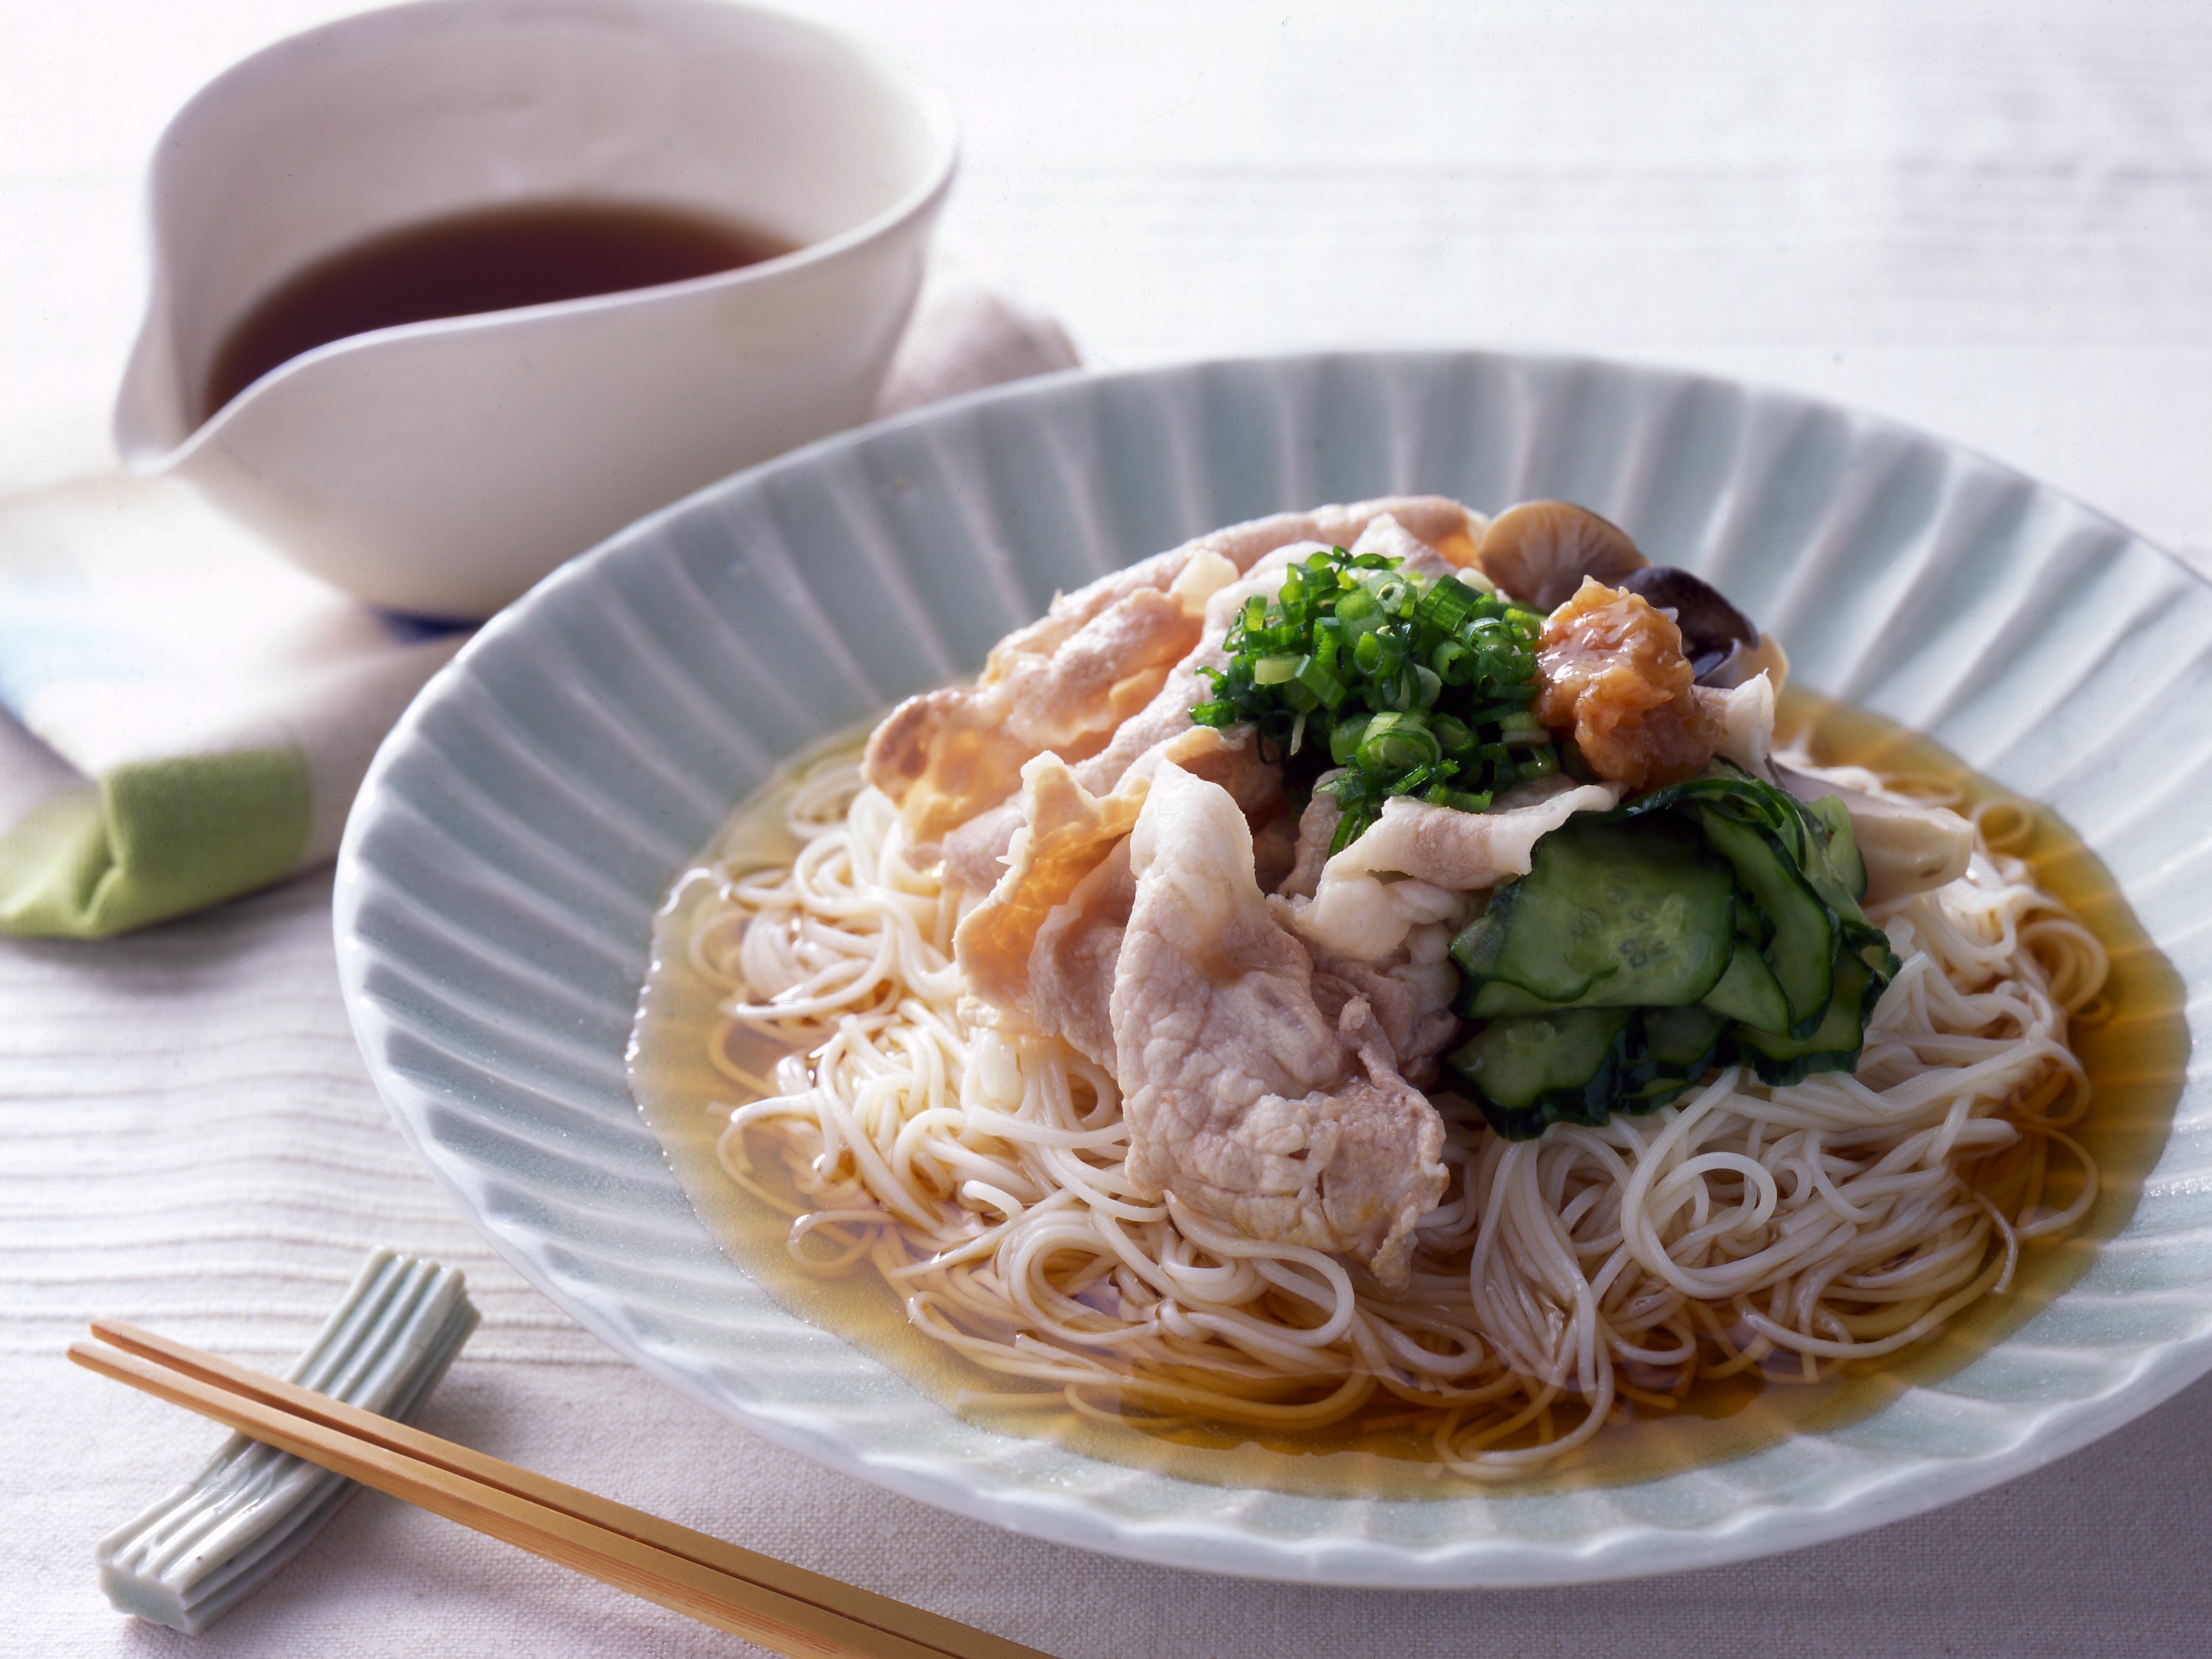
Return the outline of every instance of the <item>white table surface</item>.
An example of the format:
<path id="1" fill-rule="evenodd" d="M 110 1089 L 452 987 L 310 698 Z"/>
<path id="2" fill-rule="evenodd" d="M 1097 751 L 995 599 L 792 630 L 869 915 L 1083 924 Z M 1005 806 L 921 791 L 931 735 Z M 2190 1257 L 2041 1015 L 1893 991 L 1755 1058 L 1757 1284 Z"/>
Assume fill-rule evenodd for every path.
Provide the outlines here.
<path id="1" fill-rule="evenodd" d="M 798 8 L 888 39 L 948 88 L 965 121 L 969 158 L 947 228 L 966 252 L 1061 317 L 1096 363 L 1334 345 L 1490 344 L 1620 355 L 1748 376 L 1869 406 L 2002 456 L 2212 567 L 2212 7 L 2170 3 L 1431 4 L 819 1 Z M 2212 1382 L 2041 1474 L 1911 1523 L 1765 1562 L 1619 1587 L 1466 1595 L 1304 1590 L 1182 1575 L 1009 1537 L 824 1472 L 720 1420 L 617 1361 L 489 1254 L 404 1149 L 362 1075 L 336 993 L 325 876 L 105 945 L 0 945 L 0 1655 L 726 1655 L 744 1646 L 370 1494 L 274 1588 L 199 1639 L 132 1624 L 107 1611 L 93 1584 L 91 1543 L 202 1455 L 211 1432 L 64 1364 L 59 1350 L 93 1314 L 120 1315 L 265 1364 L 300 1347 L 368 1246 L 385 1241 L 465 1265 L 487 1321 L 422 1419 L 433 1430 L 750 1545 L 1068 1656 L 2130 1654 L 2212 1652 Z M 140 302 L 137 178 L 159 125 L 198 82 L 279 33 L 350 8 L 280 0 L 14 2 L 0 11 L 0 488 L 100 461 L 100 424 Z M 42 764 L 17 733 L 0 728 L 0 807 Z"/>

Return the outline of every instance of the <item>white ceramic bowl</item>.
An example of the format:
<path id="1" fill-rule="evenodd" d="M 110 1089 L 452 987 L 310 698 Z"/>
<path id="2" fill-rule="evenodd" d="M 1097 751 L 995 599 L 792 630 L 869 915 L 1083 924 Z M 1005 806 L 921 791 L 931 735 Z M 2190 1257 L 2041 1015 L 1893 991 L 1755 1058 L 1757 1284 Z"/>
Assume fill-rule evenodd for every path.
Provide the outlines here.
<path id="1" fill-rule="evenodd" d="M 1958 1498 L 2055 1458 L 2126 1421 L 2212 1367 L 2212 1094 L 2192 1070 L 2169 1138 L 2125 1227 L 2071 1288 L 1980 1359 L 1841 1430 L 1795 1437 L 1729 1462 L 1611 1486 L 1364 1502 L 1201 1486 L 968 1424 L 846 1342 L 788 1314 L 715 1250 L 629 1098 L 622 1060 L 654 910 L 670 878 L 781 757 L 908 693 L 973 669 L 996 637 L 1089 577 L 1206 528 L 1290 506 L 1432 489 L 1490 508 L 1535 495 L 1577 499 L 1622 522 L 1655 557 L 1703 571 L 1788 644 L 1800 680 L 1924 730 L 1987 775 L 2055 807 L 2097 851 L 2190 989 L 2193 1025 L 2212 972 L 2212 588 L 2108 520 L 1992 463 L 1885 423 L 1795 398 L 1680 374 L 1558 359 L 1437 354 L 1285 358 L 1028 384 L 833 441 L 708 489 L 578 560 L 488 628 L 429 688 L 386 744 L 362 792 L 341 854 L 336 921 L 345 990 L 369 1068 L 408 1135 L 496 1248 L 566 1310 L 647 1370 L 782 1443 L 911 1496 L 1048 1538 L 1188 1567 L 1310 1582 L 1416 1586 L 1538 1585 L 1705 1565 L 1830 1539 Z"/>
<path id="2" fill-rule="evenodd" d="M 626 522 L 713 479 L 866 418 L 917 291 L 929 234 L 955 164 L 955 128 L 943 97 L 846 37 L 790 15 L 707 0 L 428 0 L 340 21 L 281 42 L 228 70 L 187 103 L 160 139 L 149 181 L 153 275 L 149 311 L 118 398 L 116 441 L 134 470 L 185 477 L 306 568 L 373 604 L 435 617 L 481 617 Z M 797 252 L 747 268 L 639 290 L 386 329 L 328 343 L 274 369 L 202 424 L 199 393 L 227 329 L 270 289 L 323 255 L 390 229 L 473 208 L 577 198 L 692 210 L 755 226 L 802 245 Z"/>

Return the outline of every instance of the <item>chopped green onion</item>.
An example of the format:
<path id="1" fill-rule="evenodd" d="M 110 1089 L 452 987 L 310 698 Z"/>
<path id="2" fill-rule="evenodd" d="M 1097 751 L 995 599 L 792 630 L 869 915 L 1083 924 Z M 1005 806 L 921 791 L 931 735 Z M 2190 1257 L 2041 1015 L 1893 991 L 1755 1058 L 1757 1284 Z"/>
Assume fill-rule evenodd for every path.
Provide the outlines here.
<path id="1" fill-rule="evenodd" d="M 1535 652 L 1543 617 L 1450 575 L 1431 577 L 1405 570 L 1398 559 L 1330 550 L 1315 552 L 1285 570 L 1276 597 L 1247 596 L 1225 638 L 1226 666 L 1202 671 L 1211 689 L 1192 708 L 1194 722 L 1218 727 L 1252 726 L 1261 757 L 1285 768 L 1285 785 L 1296 805 L 1317 787 L 1335 795 L 1341 807 L 1336 847 L 1358 836 L 1394 795 L 1410 795 L 1459 810 L 1480 811 L 1510 782 L 1559 769 L 1562 760 L 1528 707 L 1537 696 Z M 1328 766 L 1344 769 L 1324 784 L 1319 775 Z"/>
<path id="2" fill-rule="evenodd" d="M 1469 792 L 1453 789 L 1440 784 L 1434 784 L 1425 792 L 1424 799 L 1433 804 L 1468 811 L 1480 811 L 1490 806 L 1492 798 L 1491 792 Z"/>
<path id="3" fill-rule="evenodd" d="M 1455 629 L 1476 611 L 1486 596 L 1450 576 L 1439 577 L 1416 605 L 1413 615 L 1417 621 L 1447 630 Z"/>
<path id="4" fill-rule="evenodd" d="M 1478 660 L 1465 646 L 1455 641 L 1447 641 L 1434 648 L 1430 659 L 1431 666 L 1444 684 L 1456 689 L 1470 683 L 1479 668 Z"/>
<path id="5" fill-rule="evenodd" d="M 1454 755 L 1473 747 L 1475 738 L 1472 728 L 1462 721 L 1449 714 L 1436 714 L 1431 716 L 1430 726 L 1446 755 Z"/>
<path id="6" fill-rule="evenodd" d="M 1441 744 L 1419 716 L 1401 713 L 1380 713 L 1372 717 L 1358 747 L 1356 760 L 1361 769 L 1372 773 L 1395 773 L 1431 763 L 1441 757 Z"/>
<path id="7" fill-rule="evenodd" d="M 1294 677 L 1297 684 L 1316 697 L 1322 704 L 1334 711 L 1342 703 L 1347 693 L 1347 689 L 1342 679 L 1327 665 L 1310 656 L 1298 662 Z"/>

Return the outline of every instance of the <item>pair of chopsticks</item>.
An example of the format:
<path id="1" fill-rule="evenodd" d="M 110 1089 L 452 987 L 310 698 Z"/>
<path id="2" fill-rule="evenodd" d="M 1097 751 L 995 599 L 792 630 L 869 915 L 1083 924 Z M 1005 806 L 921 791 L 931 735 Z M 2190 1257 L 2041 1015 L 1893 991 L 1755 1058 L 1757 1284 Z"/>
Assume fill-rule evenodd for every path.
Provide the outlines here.
<path id="1" fill-rule="evenodd" d="M 99 1319 L 90 1328 L 98 1341 L 74 1341 L 68 1354 L 75 1364 L 217 1420 L 259 1441 L 630 1593 L 797 1659 L 1048 1659 L 1037 1651 L 905 1604 L 744 1549 L 122 1322 Z"/>

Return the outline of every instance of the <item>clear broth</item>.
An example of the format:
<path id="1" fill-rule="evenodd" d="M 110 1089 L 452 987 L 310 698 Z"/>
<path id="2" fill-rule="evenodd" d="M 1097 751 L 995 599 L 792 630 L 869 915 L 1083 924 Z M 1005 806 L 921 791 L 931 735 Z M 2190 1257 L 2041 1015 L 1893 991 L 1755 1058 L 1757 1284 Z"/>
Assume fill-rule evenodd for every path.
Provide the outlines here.
<path id="1" fill-rule="evenodd" d="M 2010 851 L 2029 861 L 2040 884 L 2065 901 L 2112 954 L 2111 1018 L 2071 1036 L 2092 1081 L 2093 1105 L 2074 1132 L 2100 1165 L 2101 1193 L 2082 1224 L 2066 1239 L 2027 1245 L 2013 1288 L 1980 1299 L 1928 1341 L 1889 1359 L 1833 1366 L 1812 1384 L 1754 1371 L 1697 1382 L 1673 1411 L 1632 1402 L 1589 1442 L 1507 1486 L 1471 1480 L 1438 1463 L 1427 1434 L 1389 1419 L 1407 1415 L 1402 1401 L 1381 1401 L 1341 1424 L 1302 1435 L 1077 1413 L 1053 1390 L 1039 1389 L 1036 1408 L 981 1407 L 960 1398 L 967 1389 L 1004 1395 L 1021 1385 L 976 1366 L 908 1327 L 899 1296 L 867 1267 L 825 1281 L 799 1269 L 786 1249 L 787 1219 L 753 1200 L 723 1175 L 714 1149 L 735 1087 L 707 1058 L 717 1018 L 714 989 L 690 967 L 683 944 L 714 886 L 698 874 L 680 881 L 659 917 L 629 1062 L 632 1090 L 696 1211 L 730 1260 L 798 1317 L 839 1334 L 961 1416 L 1003 1431 L 1050 1440 L 1107 1462 L 1159 1470 L 1179 1479 L 1300 1495 L 1390 1498 L 1460 1498 L 1477 1491 L 1545 1492 L 1640 1482 L 1747 1455 L 1794 1436 L 1831 1432 L 1869 1416 L 1913 1386 L 1936 1383 L 2014 1332 L 2082 1276 L 2102 1242 L 2123 1231 L 2167 1136 L 2189 1052 L 2181 979 L 2149 942 L 2104 866 L 2056 816 L 2008 793 L 1929 740 L 1877 717 L 1794 690 L 1783 700 L 1784 739 L 1804 739 L 1816 761 L 1941 780 L 1973 805 L 2002 799 L 2021 808 L 2029 831 Z M 714 848 L 784 858 L 796 849 L 782 829 L 778 795 L 788 769 L 735 813 Z M 807 757 L 859 746 L 851 734 Z"/>
<path id="2" fill-rule="evenodd" d="M 793 252 L 796 244 L 753 226 L 678 209 L 573 199 L 489 208 L 423 221 L 351 245 L 309 264 L 270 290 L 229 329 L 214 356 L 203 398 L 203 417 L 213 415 L 257 380 L 288 361 L 330 342 L 383 328 L 651 287 L 741 268 Z"/>

